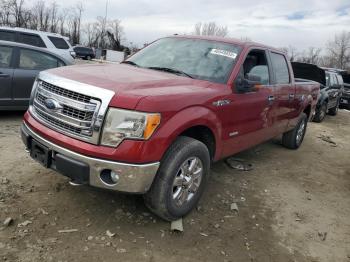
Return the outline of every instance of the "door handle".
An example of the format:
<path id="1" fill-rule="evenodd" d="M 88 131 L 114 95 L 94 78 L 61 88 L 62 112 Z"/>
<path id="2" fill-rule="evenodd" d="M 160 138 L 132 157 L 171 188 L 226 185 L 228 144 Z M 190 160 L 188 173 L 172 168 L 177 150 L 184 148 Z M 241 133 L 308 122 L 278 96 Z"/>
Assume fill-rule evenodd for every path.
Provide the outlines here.
<path id="1" fill-rule="evenodd" d="M 290 93 L 289 96 L 289 100 L 290 100 L 294 99 L 295 95 L 294 93 Z"/>
<path id="2" fill-rule="evenodd" d="M 9 74 L 4 74 L 0 72 L 0 78 L 6 78 L 10 76 Z"/>
<path id="3" fill-rule="evenodd" d="M 276 98 L 272 95 L 270 95 L 269 97 L 268 95 L 268 100 L 270 103 L 274 101 L 275 99 Z"/>

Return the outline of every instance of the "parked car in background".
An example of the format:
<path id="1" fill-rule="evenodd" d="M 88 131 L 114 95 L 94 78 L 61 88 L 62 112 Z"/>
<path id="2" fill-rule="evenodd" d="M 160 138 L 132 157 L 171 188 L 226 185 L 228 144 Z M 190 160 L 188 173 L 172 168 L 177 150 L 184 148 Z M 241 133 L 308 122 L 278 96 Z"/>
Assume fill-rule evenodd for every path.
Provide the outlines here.
<path id="1" fill-rule="evenodd" d="M 315 81 L 321 84 L 321 94 L 317 104 L 316 111 L 315 115 L 313 120 L 319 123 L 323 121 L 327 114 L 334 116 L 337 114 L 344 86 L 343 80 L 341 74 L 335 69 L 321 68 L 315 65 L 306 63 L 292 62 L 292 65 L 295 76 L 299 78 Z"/>
<path id="2" fill-rule="evenodd" d="M 72 184 L 88 184 L 96 187 L 123 192 L 144 194 L 145 203 L 154 213 L 167 220 L 177 219 L 187 214 L 195 207 L 204 191 L 209 175 L 211 162 L 219 160 L 283 134 L 282 144 L 289 149 L 298 149 L 303 141 L 309 119 L 313 116 L 319 94 L 319 84 L 315 82 L 296 80 L 286 55 L 278 49 L 255 43 L 225 38 L 179 36 L 160 39 L 143 49 L 120 64 L 84 65 L 49 70 L 40 73 L 34 85 L 29 109 L 25 115 L 22 130 L 22 138 L 32 158 L 46 167 L 51 168 L 70 178 Z"/>
<path id="3" fill-rule="evenodd" d="M 86 60 L 90 60 L 95 58 L 96 56 L 95 52 L 92 48 L 86 47 L 75 46 L 74 48 L 73 48 L 76 54 L 76 57 L 79 57 Z"/>
<path id="4" fill-rule="evenodd" d="M 61 57 L 54 53 L 40 48 L 18 43 L 3 41 L 0 40 L 0 110 L 24 110 L 28 108 L 30 95 L 34 81 L 39 72 L 43 70 L 59 67 L 72 64 L 70 60 L 68 62 L 65 58 Z"/>
<path id="5" fill-rule="evenodd" d="M 348 73 L 343 73 L 342 75 L 344 83 L 344 88 L 341 99 L 340 100 L 340 106 L 341 108 L 350 109 L 350 74 Z"/>
<path id="6" fill-rule="evenodd" d="M 75 53 L 67 38 L 59 34 L 27 29 L 21 28 L 16 28 L 0 27 L 0 40 L 8 41 L 26 44 L 46 49 L 64 58 L 64 59 L 73 63 L 76 54 Z"/>

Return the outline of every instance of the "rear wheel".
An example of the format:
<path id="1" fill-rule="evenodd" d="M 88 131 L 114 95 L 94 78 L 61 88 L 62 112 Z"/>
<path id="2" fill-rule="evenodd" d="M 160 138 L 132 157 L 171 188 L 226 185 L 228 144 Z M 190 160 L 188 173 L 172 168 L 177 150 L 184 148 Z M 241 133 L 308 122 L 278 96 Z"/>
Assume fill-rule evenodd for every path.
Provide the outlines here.
<path id="1" fill-rule="evenodd" d="M 87 60 L 91 60 L 91 56 L 87 56 L 86 58 Z"/>
<path id="2" fill-rule="evenodd" d="M 327 113 L 327 104 L 325 103 L 324 102 L 318 110 L 317 110 L 315 115 L 313 119 L 314 122 L 321 123 L 324 119 Z"/>
<path id="3" fill-rule="evenodd" d="M 337 105 L 335 107 L 328 110 L 328 114 L 332 116 L 336 116 L 338 112 L 339 107 L 339 103 L 337 103 Z"/>
<path id="4" fill-rule="evenodd" d="M 308 119 L 306 114 L 304 113 L 303 112 L 298 123 L 295 127 L 295 128 L 283 134 L 282 140 L 282 144 L 286 147 L 290 149 L 295 149 L 299 148 L 304 138 L 306 132 Z"/>
<path id="5" fill-rule="evenodd" d="M 164 219 L 170 221 L 175 220 L 189 213 L 197 204 L 203 192 L 209 174 L 210 166 L 210 157 L 208 149 L 202 142 L 188 137 L 179 137 L 170 147 L 163 158 L 155 180 L 152 185 L 150 191 L 144 195 L 145 203 L 152 212 Z"/>

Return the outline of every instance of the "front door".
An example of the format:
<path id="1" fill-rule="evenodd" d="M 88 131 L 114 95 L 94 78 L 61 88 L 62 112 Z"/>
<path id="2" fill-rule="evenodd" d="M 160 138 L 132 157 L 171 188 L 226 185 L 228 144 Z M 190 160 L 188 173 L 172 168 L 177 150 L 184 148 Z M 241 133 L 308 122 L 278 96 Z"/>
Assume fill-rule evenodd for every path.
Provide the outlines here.
<path id="1" fill-rule="evenodd" d="M 328 73 L 329 75 L 329 84 L 326 88 L 326 90 L 328 94 L 328 102 L 327 109 L 333 108 L 337 106 L 338 100 L 338 98 L 340 95 L 341 90 L 340 90 L 338 81 L 335 73 Z"/>
<path id="2" fill-rule="evenodd" d="M 273 125 L 273 114 L 272 109 L 274 105 L 274 97 L 273 88 L 270 81 L 271 77 L 271 69 L 267 57 L 266 50 L 252 49 L 247 55 L 240 71 L 239 77 L 247 78 L 252 76 L 260 79 L 261 85 L 256 89 L 248 92 L 242 93 L 233 92 L 228 99 L 231 103 L 221 109 L 221 119 L 224 119 L 223 125 L 222 136 L 224 142 L 223 157 L 231 155 L 267 140 L 271 138 L 271 129 Z"/>
<path id="3" fill-rule="evenodd" d="M 12 81 L 14 69 L 12 68 L 13 52 L 13 48 L 9 46 L 5 46 L 1 45 L 0 48 L 0 106 L 12 106 Z"/>

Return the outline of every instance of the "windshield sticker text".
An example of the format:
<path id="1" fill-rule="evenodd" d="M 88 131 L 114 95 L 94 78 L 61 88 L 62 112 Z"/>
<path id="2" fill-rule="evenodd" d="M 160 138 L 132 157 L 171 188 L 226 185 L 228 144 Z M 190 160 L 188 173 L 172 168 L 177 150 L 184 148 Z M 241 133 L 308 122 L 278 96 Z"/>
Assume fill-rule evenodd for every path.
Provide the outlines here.
<path id="1" fill-rule="evenodd" d="M 216 49 L 212 49 L 210 53 L 213 54 L 227 57 L 233 59 L 235 59 L 237 57 L 237 53 L 231 52 L 231 51 Z"/>

